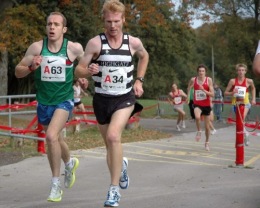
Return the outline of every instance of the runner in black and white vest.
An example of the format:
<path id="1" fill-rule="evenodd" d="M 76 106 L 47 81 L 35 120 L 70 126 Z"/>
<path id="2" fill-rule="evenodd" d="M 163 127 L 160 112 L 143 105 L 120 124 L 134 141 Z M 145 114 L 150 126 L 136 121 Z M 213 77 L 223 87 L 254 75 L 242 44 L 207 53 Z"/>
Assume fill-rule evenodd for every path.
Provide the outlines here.
<path id="1" fill-rule="evenodd" d="M 131 115 L 143 108 L 136 103 L 135 96 L 140 97 L 143 93 L 143 86 L 144 78 L 148 64 L 149 56 L 140 39 L 127 34 L 122 31 L 125 20 L 125 5 L 118 0 L 109 0 L 104 3 L 102 11 L 102 16 L 104 21 L 105 33 L 100 34 L 91 39 L 87 44 L 84 55 L 75 70 L 76 77 L 85 77 L 91 75 L 95 82 L 95 93 L 93 100 L 94 113 L 98 122 L 98 126 L 105 142 L 107 151 L 107 163 L 111 178 L 110 185 L 104 207 L 115 207 L 119 205 L 119 201 L 121 196 L 119 192 L 119 188 L 124 189 L 128 188 L 129 184 L 129 178 L 127 172 L 128 161 L 126 157 L 123 158 L 123 151 L 121 141 L 121 135 Z M 134 67 L 132 61 L 134 55 L 138 57 L 137 72 L 137 76 L 134 81 Z"/>

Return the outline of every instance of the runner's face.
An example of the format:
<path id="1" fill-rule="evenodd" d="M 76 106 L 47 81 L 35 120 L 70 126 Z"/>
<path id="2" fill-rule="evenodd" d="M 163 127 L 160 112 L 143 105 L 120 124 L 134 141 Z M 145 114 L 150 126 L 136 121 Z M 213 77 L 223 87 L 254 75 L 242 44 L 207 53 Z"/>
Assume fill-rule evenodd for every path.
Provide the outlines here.
<path id="1" fill-rule="evenodd" d="M 175 84 L 172 85 L 172 90 L 176 90 L 177 89 L 177 85 Z"/>
<path id="2" fill-rule="evenodd" d="M 117 13 L 107 11 L 104 15 L 104 19 L 105 25 L 106 33 L 111 36 L 114 37 L 118 35 L 121 35 L 123 26 L 124 21 L 125 23 L 125 19 L 126 18 L 122 17 L 122 13 L 119 12 L 115 12 Z"/>
<path id="3" fill-rule="evenodd" d="M 237 70 L 238 76 L 239 77 L 243 78 L 244 76 L 245 78 L 246 70 L 244 67 L 239 67 Z"/>
<path id="4" fill-rule="evenodd" d="M 206 69 L 204 68 L 199 68 L 198 71 L 198 76 L 201 77 L 205 77 L 206 75 Z"/>
<path id="5" fill-rule="evenodd" d="M 55 41 L 61 38 L 63 38 L 63 34 L 66 32 L 67 28 L 65 27 L 63 27 L 63 18 L 59 15 L 52 15 L 48 17 L 47 24 L 46 28 L 47 34 L 49 40 Z"/>

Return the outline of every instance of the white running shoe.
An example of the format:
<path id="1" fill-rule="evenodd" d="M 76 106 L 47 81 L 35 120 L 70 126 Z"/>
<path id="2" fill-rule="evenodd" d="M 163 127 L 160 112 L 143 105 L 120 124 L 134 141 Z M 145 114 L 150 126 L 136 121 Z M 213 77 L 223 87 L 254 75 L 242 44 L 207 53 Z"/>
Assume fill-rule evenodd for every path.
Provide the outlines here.
<path id="1" fill-rule="evenodd" d="M 244 142 L 245 146 L 249 146 L 249 142 L 250 144 L 249 139 L 249 135 L 248 131 L 244 128 Z"/>
<path id="2" fill-rule="evenodd" d="M 65 167 L 65 173 L 64 184 L 66 188 L 70 188 L 74 185 L 76 177 L 75 176 L 75 172 L 79 165 L 79 161 L 76 157 L 72 158 L 72 168 L 68 166 Z"/>
<path id="3" fill-rule="evenodd" d="M 195 138 L 196 141 L 199 142 L 201 138 L 201 134 L 202 132 L 201 131 L 197 131 Z"/>
<path id="4" fill-rule="evenodd" d="M 245 146 L 249 146 L 250 142 L 249 139 L 249 135 L 246 133 L 244 136 L 244 142 Z"/>
<path id="5" fill-rule="evenodd" d="M 186 128 L 185 121 L 183 121 L 182 124 L 182 128 Z"/>
<path id="6" fill-rule="evenodd" d="M 179 125 L 176 125 L 176 127 L 177 131 L 181 131 L 181 129 Z"/>
<path id="7" fill-rule="evenodd" d="M 209 142 L 205 142 L 205 149 L 206 151 L 210 151 Z"/>
<path id="8" fill-rule="evenodd" d="M 218 130 L 214 129 L 211 131 L 211 135 L 214 135 L 217 131 Z"/>
<path id="9" fill-rule="evenodd" d="M 119 203 L 121 196 L 119 192 L 116 188 L 110 188 L 107 195 L 107 199 L 104 203 L 104 207 L 118 207 L 119 205 Z"/>
<path id="10" fill-rule="evenodd" d="M 121 176 L 119 181 L 119 185 L 121 189 L 127 189 L 129 185 L 130 181 L 130 180 L 127 173 L 128 161 L 129 160 L 125 157 L 123 157 L 122 169 Z"/>
<path id="11" fill-rule="evenodd" d="M 52 202 L 60 202 L 62 198 L 62 195 L 63 193 L 61 189 L 60 182 L 56 183 L 52 183 L 52 185 L 50 193 L 47 199 L 47 201 Z"/>

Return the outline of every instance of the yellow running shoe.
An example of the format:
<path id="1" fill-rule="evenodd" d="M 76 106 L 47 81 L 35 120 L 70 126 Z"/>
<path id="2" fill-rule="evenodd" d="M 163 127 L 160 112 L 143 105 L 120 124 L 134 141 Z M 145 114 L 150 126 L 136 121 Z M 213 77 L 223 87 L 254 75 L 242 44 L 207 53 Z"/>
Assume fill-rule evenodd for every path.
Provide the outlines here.
<path id="1" fill-rule="evenodd" d="M 66 166 L 65 169 L 65 175 L 64 184 L 66 188 L 70 188 L 74 185 L 75 181 L 75 172 L 79 165 L 79 161 L 76 157 L 72 158 L 72 169 L 70 166 Z"/>
<path id="2" fill-rule="evenodd" d="M 63 192 L 62 192 L 61 188 L 60 183 L 52 183 L 52 185 L 50 193 L 48 199 L 47 197 L 47 201 L 52 202 L 59 202 L 61 201 Z"/>

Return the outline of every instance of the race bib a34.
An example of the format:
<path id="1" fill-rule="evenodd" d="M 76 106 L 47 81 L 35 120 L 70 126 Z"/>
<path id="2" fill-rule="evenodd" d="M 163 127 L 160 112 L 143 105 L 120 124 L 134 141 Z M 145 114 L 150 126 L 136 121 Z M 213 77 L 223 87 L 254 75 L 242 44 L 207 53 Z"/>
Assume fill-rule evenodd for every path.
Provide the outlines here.
<path id="1" fill-rule="evenodd" d="M 123 91 L 126 89 L 127 79 L 127 75 L 124 69 L 125 68 L 117 68 L 103 67 L 102 72 L 102 77 L 101 86 L 104 90 L 111 91 Z"/>

